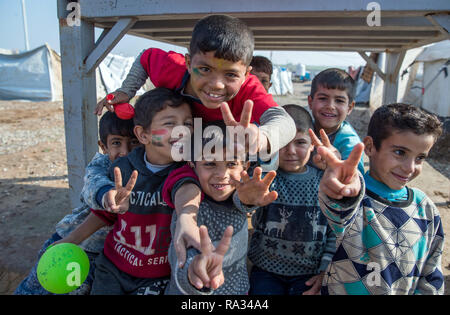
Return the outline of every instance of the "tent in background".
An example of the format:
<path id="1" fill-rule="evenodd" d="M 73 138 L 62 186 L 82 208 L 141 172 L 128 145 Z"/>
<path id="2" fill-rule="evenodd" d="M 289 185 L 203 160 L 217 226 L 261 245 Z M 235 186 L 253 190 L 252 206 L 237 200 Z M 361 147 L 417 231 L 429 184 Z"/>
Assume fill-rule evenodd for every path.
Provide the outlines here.
<path id="1" fill-rule="evenodd" d="M 292 75 L 291 71 L 290 71 L 285 68 L 278 66 L 274 66 L 272 76 L 271 78 L 272 84 L 268 92 L 274 95 L 280 95 L 293 94 L 293 90 Z"/>
<path id="2" fill-rule="evenodd" d="M 61 60 L 59 55 L 46 44 L 24 53 L 15 53 L 2 50 L 0 57 L 0 99 L 5 100 L 21 99 L 35 101 L 51 101 L 62 100 L 61 69 Z"/>
<path id="3" fill-rule="evenodd" d="M 0 100 L 19 100 L 42 101 L 62 101 L 63 97 L 62 92 L 61 61 L 60 56 L 46 44 L 26 52 L 20 53 L 4 50 L 0 50 Z M 120 87 L 135 59 L 134 57 L 126 57 L 110 54 L 102 62 L 96 70 L 97 94 L 97 98 L 103 98 L 106 94 L 114 91 Z M 150 80 L 147 80 L 146 84 L 137 93 L 138 96 L 149 89 Z"/>
<path id="4" fill-rule="evenodd" d="M 428 111 L 441 117 L 450 117 L 450 107 L 449 103 L 450 95 L 450 40 L 445 40 L 424 48 L 417 56 L 413 62 L 409 65 L 408 70 L 409 74 L 406 91 L 402 100 L 404 102 L 415 104 Z"/>

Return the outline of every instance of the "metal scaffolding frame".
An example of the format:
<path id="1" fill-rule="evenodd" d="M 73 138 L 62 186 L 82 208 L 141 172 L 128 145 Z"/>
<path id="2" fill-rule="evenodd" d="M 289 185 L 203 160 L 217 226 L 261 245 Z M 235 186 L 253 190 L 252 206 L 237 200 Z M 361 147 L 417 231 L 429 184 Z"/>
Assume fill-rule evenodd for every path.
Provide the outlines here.
<path id="1" fill-rule="evenodd" d="M 385 81 L 384 104 L 396 100 L 398 75 L 406 50 L 450 38 L 450 0 L 415 0 L 401 1 L 379 0 L 375 2 L 350 0 L 341 1 L 321 0 L 304 0 L 300 1 L 284 0 L 234 0 L 222 1 L 200 0 L 82 0 L 76 1 L 58 0 L 58 16 L 60 28 L 60 40 L 63 86 L 64 113 L 70 201 L 73 206 L 79 205 L 85 167 L 97 151 L 97 117 L 93 113 L 97 101 L 95 69 L 126 33 L 133 35 L 180 46 L 187 47 L 193 26 L 197 20 L 208 14 L 227 14 L 241 18 L 254 32 L 256 50 L 279 50 L 354 51 L 359 53 Z M 386 72 L 374 65 L 366 52 L 386 52 Z M 68 16 L 74 14 L 69 3 L 79 3 L 79 25 L 68 25 Z M 94 27 L 103 28 L 101 36 L 95 42 Z"/>

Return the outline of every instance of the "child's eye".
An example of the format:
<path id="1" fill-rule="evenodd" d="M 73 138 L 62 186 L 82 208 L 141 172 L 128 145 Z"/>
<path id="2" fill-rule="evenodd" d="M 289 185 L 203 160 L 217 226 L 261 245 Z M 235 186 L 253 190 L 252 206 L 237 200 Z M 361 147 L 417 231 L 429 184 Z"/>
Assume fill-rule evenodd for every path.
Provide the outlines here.
<path id="1" fill-rule="evenodd" d="M 405 151 L 401 150 L 395 150 L 394 153 L 395 154 L 399 156 L 404 156 L 405 155 Z"/>
<path id="2" fill-rule="evenodd" d="M 187 121 L 183 124 L 186 126 L 192 127 L 193 126 L 193 122 L 191 121 Z"/>
<path id="3" fill-rule="evenodd" d="M 113 141 L 112 144 L 114 146 L 120 146 L 121 144 L 121 142 L 119 141 Z"/>
<path id="4" fill-rule="evenodd" d="M 234 73 L 227 73 L 226 76 L 231 79 L 238 78 L 238 75 Z"/>
<path id="5" fill-rule="evenodd" d="M 132 139 L 134 140 L 131 140 L 131 146 L 137 146 L 141 143 L 136 139 Z"/>
<path id="6" fill-rule="evenodd" d="M 418 156 L 416 159 L 416 161 L 420 163 L 424 161 L 426 158 L 426 156 L 424 155 L 420 155 L 422 156 Z"/>
<path id="7" fill-rule="evenodd" d="M 176 124 L 173 122 L 166 122 L 162 125 L 167 126 L 172 126 Z"/>
<path id="8" fill-rule="evenodd" d="M 238 163 L 236 162 L 228 162 L 227 165 L 228 168 L 232 168 L 238 166 Z"/>

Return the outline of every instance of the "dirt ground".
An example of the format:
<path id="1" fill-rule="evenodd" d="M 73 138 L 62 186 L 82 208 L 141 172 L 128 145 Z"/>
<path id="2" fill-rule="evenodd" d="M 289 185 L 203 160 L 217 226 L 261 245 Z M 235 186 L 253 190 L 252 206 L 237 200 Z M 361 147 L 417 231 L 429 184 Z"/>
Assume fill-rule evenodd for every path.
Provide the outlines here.
<path id="1" fill-rule="evenodd" d="M 68 187 L 63 110 L 62 102 L 38 102 L 0 101 L 0 257 L 0 294 L 11 294 L 19 283 L 27 274 L 36 261 L 36 256 L 43 243 L 54 233 L 54 225 L 67 214 L 71 212 L 68 196 Z M 426 192 L 438 207 L 442 217 L 446 237 L 450 229 L 449 177 L 450 179 L 449 154 L 441 155 L 425 164 L 423 172 L 410 186 L 415 186 Z M 294 95 L 276 98 L 280 105 L 291 103 L 307 106 L 306 99 L 310 87 L 308 83 L 294 85 Z M 348 119 L 362 136 L 365 132 L 369 114 L 367 108 L 357 108 Z M 446 294 L 450 294 L 450 241 L 447 236 L 441 268 L 446 278 Z"/>

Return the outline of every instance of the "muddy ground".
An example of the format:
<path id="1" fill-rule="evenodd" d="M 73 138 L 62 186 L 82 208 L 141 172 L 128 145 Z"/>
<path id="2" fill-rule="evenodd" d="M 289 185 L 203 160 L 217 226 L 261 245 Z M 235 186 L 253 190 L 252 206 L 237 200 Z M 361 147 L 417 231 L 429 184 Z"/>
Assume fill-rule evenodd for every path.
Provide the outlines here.
<path id="1" fill-rule="evenodd" d="M 43 244 L 54 232 L 54 225 L 65 215 L 71 212 L 68 196 L 68 188 L 63 111 L 62 102 L 38 102 L 0 101 L 0 270 L 0 294 L 11 294 L 17 285 L 26 275 L 36 261 L 36 254 Z M 426 192 L 437 205 L 441 213 L 446 234 L 450 231 L 449 180 L 450 174 L 448 148 L 441 148 L 436 157 L 425 164 L 423 172 L 411 185 L 419 188 Z M 308 83 L 295 84 L 294 95 L 276 98 L 280 105 L 291 103 L 306 105 L 306 98 L 310 87 Z M 349 120 L 358 132 L 363 136 L 370 115 L 367 108 L 359 107 L 350 115 Z M 446 279 L 446 294 L 450 294 L 450 242 L 447 236 L 442 263 L 442 269 Z"/>

